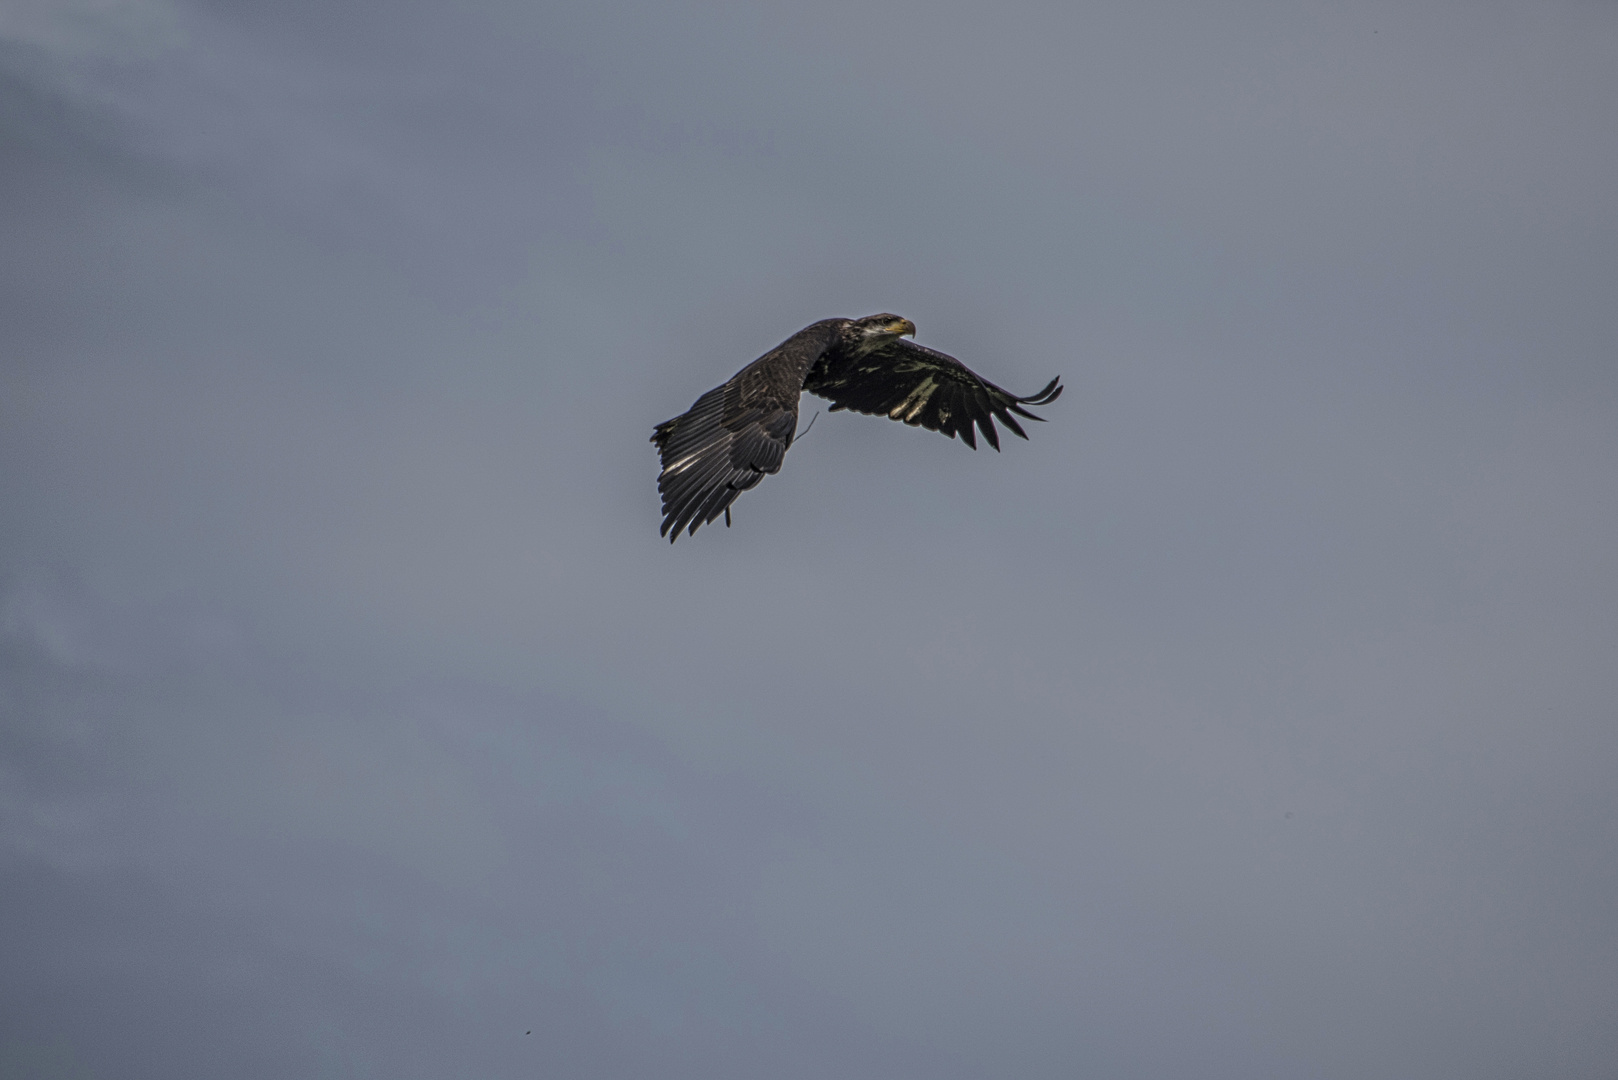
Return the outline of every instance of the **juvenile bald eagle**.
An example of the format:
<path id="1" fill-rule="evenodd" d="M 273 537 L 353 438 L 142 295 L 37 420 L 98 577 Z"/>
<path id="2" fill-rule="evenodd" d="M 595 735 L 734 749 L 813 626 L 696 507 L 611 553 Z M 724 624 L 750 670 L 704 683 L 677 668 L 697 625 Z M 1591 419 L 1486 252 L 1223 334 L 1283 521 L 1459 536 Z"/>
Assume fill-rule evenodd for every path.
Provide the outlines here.
<path id="1" fill-rule="evenodd" d="M 911 321 L 888 313 L 858 319 L 828 319 L 811 324 L 741 370 L 726 383 L 702 395 L 686 413 L 657 425 L 651 440 L 660 451 L 662 468 L 658 483 L 664 516 L 660 533 L 674 541 L 685 528 L 688 536 L 723 513 L 729 525 L 729 504 L 764 477 L 779 470 L 797 430 L 799 394 L 804 390 L 832 401 L 831 412 L 846 409 L 890 418 L 960 438 L 976 450 L 975 426 L 998 452 L 997 418 L 1019 437 L 1028 438 L 1012 414 L 1041 421 L 1020 406 L 1054 402 L 1062 390 L 1057 377 L 1036 395 L 1020 398 L 982 379 L 952 357 L 903 339 L 916 333 Z"/>

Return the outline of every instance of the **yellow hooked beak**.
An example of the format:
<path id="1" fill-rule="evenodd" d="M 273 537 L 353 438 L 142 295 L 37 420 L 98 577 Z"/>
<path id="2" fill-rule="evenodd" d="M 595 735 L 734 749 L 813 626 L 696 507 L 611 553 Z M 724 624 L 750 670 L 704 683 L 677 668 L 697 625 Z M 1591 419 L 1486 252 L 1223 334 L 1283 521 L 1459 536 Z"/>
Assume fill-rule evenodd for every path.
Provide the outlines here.
<path id="1" fill-rule="evenodd" d="M 916 326 L 908 319 L 900 318 L 889 327 L 890 332 L 899 336 L 914 336 L 916 332 Z"/>

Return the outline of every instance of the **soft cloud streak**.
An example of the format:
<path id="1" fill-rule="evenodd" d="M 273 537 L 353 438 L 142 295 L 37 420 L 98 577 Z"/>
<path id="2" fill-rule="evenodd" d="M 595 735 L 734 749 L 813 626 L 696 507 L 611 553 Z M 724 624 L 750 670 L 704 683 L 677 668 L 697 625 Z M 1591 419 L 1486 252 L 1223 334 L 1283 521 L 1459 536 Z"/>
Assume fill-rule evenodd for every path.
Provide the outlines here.
<path id="1" fill-rule="evenodd" d="M 1599 1005 L 1618 992 L 1612 872 L 1614 701 L 1614 275 L 1611 18 L 1579 7 L 1426 16 L 1375 8 L 1230 13 L 876 8 L 828 39 L 840 9 L 287 9 L 183 6 L 29 10 L 5 27 L 5 243 L 6 364 L 0 375 L 1 870 L 7 877 L 3 1060 L 58 1057 L 102 1075 L 345 1074 L 814 1075 L 1601 1075 L 1615 1048 Z M 782 473 L 738 504 L 737 526 L 670 549 L 656 542 L 649 427 L 810 318 L 888 309 L 1007 386 L 1063 373 L 1073 388 L 1032 439 L 993 455 L 861 417 L 823 416 Z"/>

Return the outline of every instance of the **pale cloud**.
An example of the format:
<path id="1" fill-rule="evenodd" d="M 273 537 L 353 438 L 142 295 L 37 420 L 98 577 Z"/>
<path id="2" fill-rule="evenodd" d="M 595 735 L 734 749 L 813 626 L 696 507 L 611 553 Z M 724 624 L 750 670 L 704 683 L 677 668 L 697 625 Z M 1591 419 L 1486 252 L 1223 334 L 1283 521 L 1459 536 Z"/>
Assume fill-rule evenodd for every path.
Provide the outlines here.
<path id="1" fill-rule="evenodd" d="M 1095 9 L 953 5 L 433 7 L 12 4 L 0 24 L 0 462 L 0 1053 L 94 1073 L 186 1075 L 975 1076 L 1599 1076 L 1618 1051 L 1601 1005 L 1618 993 L 1613 869 L 1615 420 L 1614 18 L 1599 6 Z M 999 455 L 864 417 L 828 413 L 725 528 L 659 544 L 650 427 L 812 318 L 887 310 L 1012 389 L 1063 374 L 1069 393 Z"/>
<path id="2" fill-rule="evenodd" d="M 18 0 L 0 11 L 0 40 L 41 50 L 57 60 L 85 64 L 101 61 L 156 61 L 183 48 L 187 41 L 184 14 L 179 6 L 159 0 Z"/>

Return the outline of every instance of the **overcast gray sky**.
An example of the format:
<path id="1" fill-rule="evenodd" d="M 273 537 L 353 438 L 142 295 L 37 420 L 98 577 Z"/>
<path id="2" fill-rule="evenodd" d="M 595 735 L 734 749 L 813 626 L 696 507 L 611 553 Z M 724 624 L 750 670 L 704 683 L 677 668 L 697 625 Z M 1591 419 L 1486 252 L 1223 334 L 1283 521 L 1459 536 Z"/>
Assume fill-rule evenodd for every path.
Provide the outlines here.
<path id="1" fill-rule="evenodd" d="M 756 1077 L 1613 1078 L 1618 1072 L 1618 17 L 1613 3 L 620 4 L 7 0 L 0 7 L 0 1077 Z M 827 414 L 723 527 L 662 543 L 649 430 L 810 320 L 882 311 L 912 318 L 919 337 L 1021 394 L 1060 373 L 1069 391 L 1000 455 L 873 418 Z"/>

